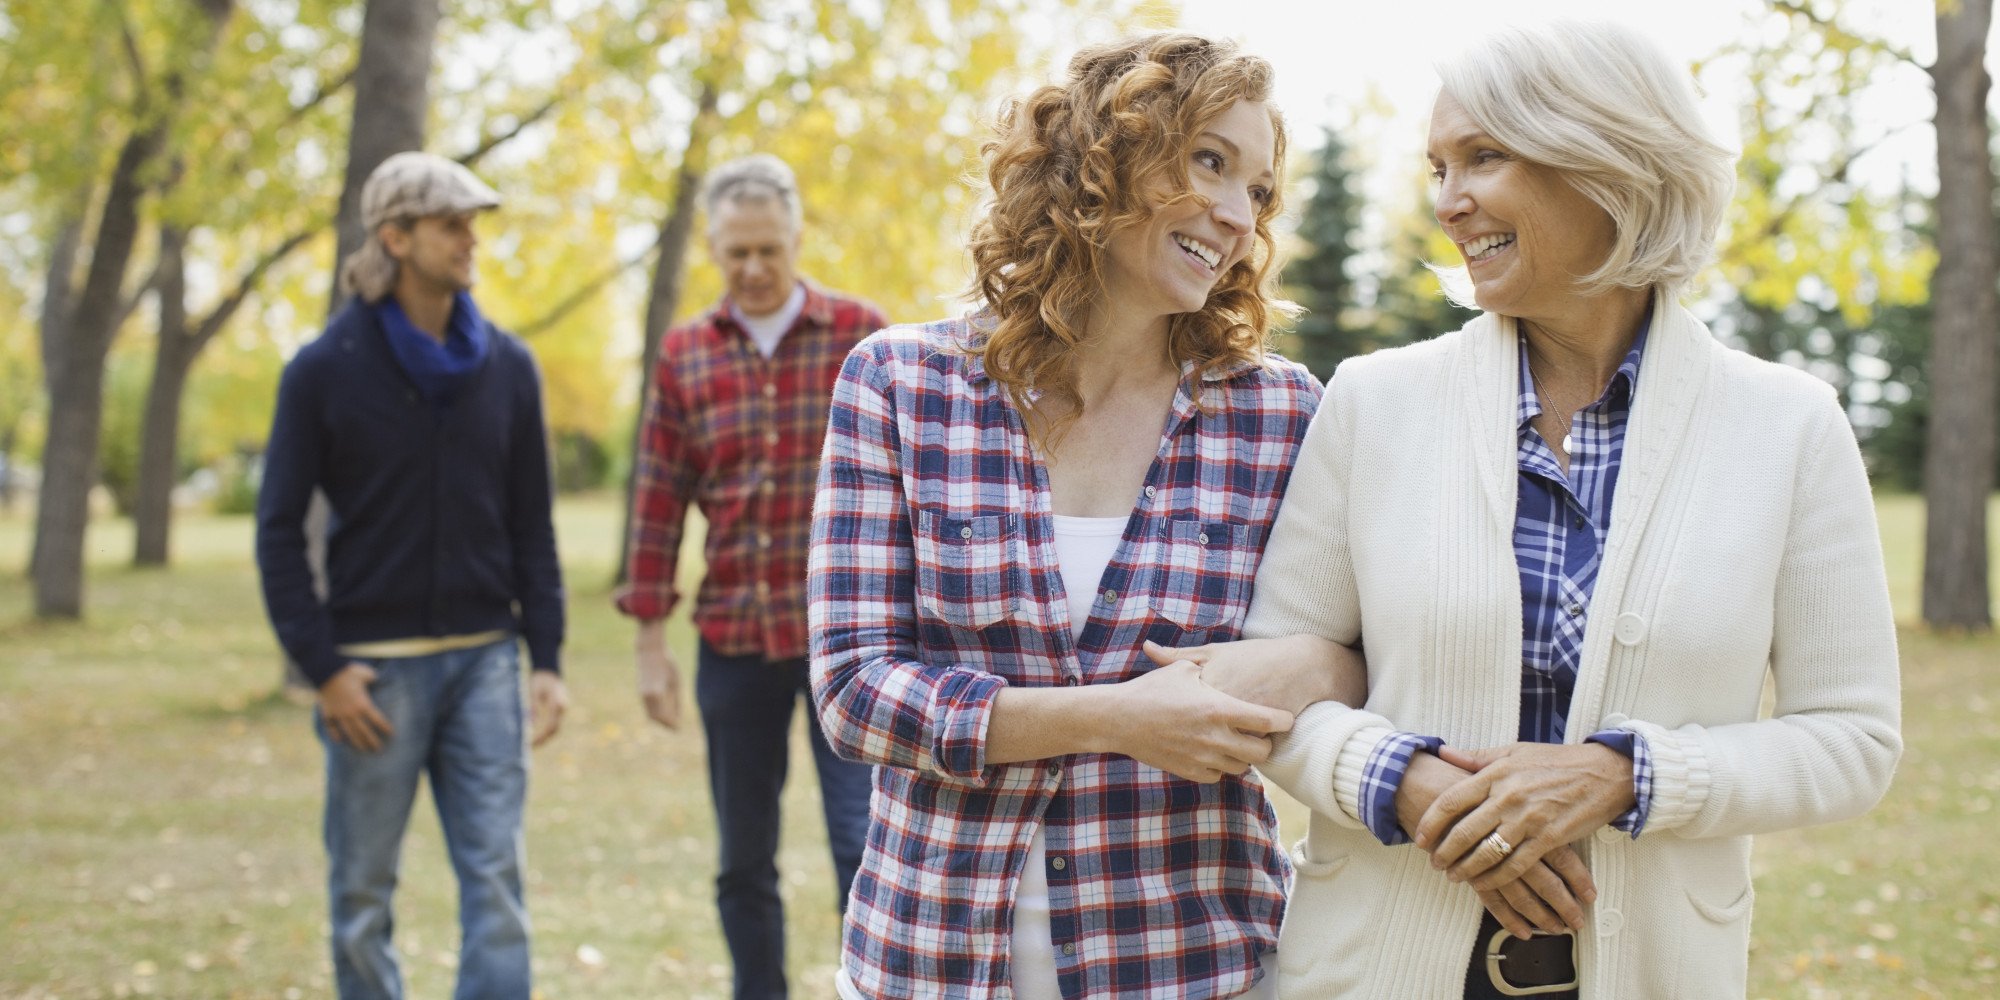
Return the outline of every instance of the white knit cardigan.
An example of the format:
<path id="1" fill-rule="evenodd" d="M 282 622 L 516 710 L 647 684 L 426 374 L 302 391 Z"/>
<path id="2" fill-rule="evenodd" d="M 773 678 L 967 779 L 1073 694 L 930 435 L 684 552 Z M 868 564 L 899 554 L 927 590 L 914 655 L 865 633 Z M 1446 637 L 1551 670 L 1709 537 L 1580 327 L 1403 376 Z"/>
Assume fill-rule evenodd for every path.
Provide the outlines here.
<path id="1" fill-rule="evenodd" d="M 1650 817 L 1637 841 L 1606 827 L 1579 845 L 1600 890 L 1578 941 L 1583 998 L 1743 997 L 1751 905 L 1750 834 L 1855 817 L 1884 795 L 1901 750 L 1898 661 L 1873 506 L 1859 451 L 1831 389 L 1809 375 L 1726 348 L 1680 306 L 1658 301 L 1640 374 L 1567 729 L 1571 743 L 1605 727 L 1643 733 L 1656 768 Z M 1307 437 L 1259 572 L 1246 635 L 1316 634 L 1344 643 L 1364 639 L 1371 692 L 1362 709 L 1321 702 L 1302 713 L 1261 773 L 1313 809 L 1308 835 L 1294 851 L 1298 874 L 1278 952 L 1284 998 L 1459 998 L 1481 908 L 1471 889 L 1448 882 L 1415 846 L 1382 847 L 1356 819 L 1361 770 L 1370 752 L 1391 729 L 1436 735 L 1467 749 L 1514 742 L 1520 705 L 1521 599 L 1512 535 L 1517 501 L 1517 337 L 1514 321 L 1488 315 L 1434 341 L 1351 359 L 1340 366 Z M 1776 696 L 1769 717 L 1759 712 L 1768 674 Z"/>

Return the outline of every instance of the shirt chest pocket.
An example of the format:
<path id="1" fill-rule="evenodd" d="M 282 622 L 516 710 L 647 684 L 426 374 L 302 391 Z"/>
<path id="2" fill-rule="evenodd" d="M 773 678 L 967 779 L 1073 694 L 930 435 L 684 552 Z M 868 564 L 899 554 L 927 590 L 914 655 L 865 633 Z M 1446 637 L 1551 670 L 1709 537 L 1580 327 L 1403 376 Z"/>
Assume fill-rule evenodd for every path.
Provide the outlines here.
<path id="1" fill-rule="evenodd" d="M 921 615 L 932 617 L 958 628 L 979 630 L 1015 615 L 1026 592 L 1026 552 L 1019 516 L 1009 514 L 959 518 L 932 511 L 920 511 L 914 526 L 913 543 L 916 567 L 916 601 Z"/>
<path id="2" fill-rule="evenodd" d="M 1188 631 L 1212 629 L 1222 626 L 1240 627 L 1258 561 L 1258 551 L 1249 524 L 1191 519 L 1166 519 L 1157 528 L 1158 555 L 1150 598 L 1156 614 Z"/>

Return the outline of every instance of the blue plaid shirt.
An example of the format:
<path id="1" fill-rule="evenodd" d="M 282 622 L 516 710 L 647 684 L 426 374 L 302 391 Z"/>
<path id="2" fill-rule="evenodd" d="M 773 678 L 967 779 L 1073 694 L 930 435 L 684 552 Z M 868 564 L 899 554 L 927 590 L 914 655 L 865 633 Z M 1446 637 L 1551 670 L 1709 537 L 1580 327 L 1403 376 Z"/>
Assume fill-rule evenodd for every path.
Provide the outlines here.
<path id="1" fill-rule="evenodd" d="M 1649 311 L 1630 349 L 1602 396 L 1573 416 L 1568 475 L 1530 422 L 1542 412 L 1531 375 L 1525 339 L 1520 342 L 1517 459 L 1519 479 L 1514 545 L 1521 580 L 1523 625 L 1521 707 L 1518 737 L 1522 742 L 1563 742 L 1597 573 L 1608 534 L 1625 433 L 1650 322 Z M 1359 818 L 1384 845 L 1404 844 L 1409 838 L 1396 821 L 1395 796 L 1410 759 L 1418 752 L 1434 752 L 1443 744 L 1442 738 L 1399 732 L 1383 738 L 1364 766 Z M 1637 838 L 1650 809 L 1652 769 L 1646 740 L 1630 730 L 1612 729 L 1595 733 L 1586 740 L 1605 744 L 1632 758 L 1636 804 L 1611 824 Z"/>

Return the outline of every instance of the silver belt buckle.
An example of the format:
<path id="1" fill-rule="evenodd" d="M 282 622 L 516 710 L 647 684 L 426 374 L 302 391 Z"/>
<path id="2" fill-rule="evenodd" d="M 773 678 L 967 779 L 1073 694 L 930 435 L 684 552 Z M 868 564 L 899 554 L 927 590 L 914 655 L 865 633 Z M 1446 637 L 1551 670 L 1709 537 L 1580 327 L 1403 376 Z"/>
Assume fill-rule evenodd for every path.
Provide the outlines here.
<path id="1" fill-rule="evenodd" d="M 1502 968 L 1506 956 L 1501 948 L 1512 936 L 1510 932 L 1502 930 L 1495 933 L 1488 941 L 1485 948 L 1485 964 L 1490 983 L 1500 993 L 1507 996 L 1530 996 L 1571 991 L 1578 987 L 1575 937 L 1570 935 L 1571 943 L 1572 980 L 1564 983 L 1534 986 L 1516 986 L 1507 979 Z M 1534 937 L 1558 936 L 1534 932 Z"/>

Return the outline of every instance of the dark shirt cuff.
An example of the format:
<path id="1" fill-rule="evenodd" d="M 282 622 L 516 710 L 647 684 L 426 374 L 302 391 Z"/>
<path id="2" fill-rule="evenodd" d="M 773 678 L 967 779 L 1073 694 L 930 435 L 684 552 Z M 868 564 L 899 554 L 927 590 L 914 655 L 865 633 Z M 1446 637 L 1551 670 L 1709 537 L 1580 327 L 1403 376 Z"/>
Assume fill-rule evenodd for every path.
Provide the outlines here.
<path id="1" fill-rule="evenodd" d="M 1629 730 L 1611 729 L 1601 731 L 1590 736 L 1584 741 L 1602 744 L 1632 759 L 1635 805 L 1611 822 L 1612 827 L 1628 834 L 1635 839 L 1640 835 L 1650 811 L 1652 787 L 1652 773 L 1649 748 L 1643 736 Z"/>
<path id="2" fill-rule="evenodd" d="M 1442 738 L 1397 732 L 1383 739 L 1371 753 L 1364 767 L 1358 804 L 1360 820 L 1382 844 L 1392 846 L 1409 842 L 1409 838 L 1397 821 L 1395 797 L 1411 759 L 1419 752 L 1435 752 L 1444 742 Z"/>

